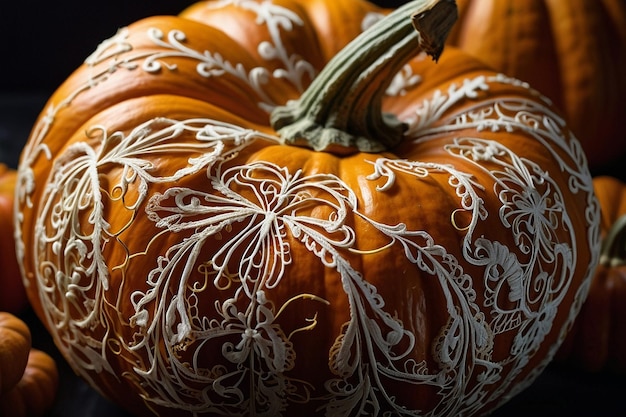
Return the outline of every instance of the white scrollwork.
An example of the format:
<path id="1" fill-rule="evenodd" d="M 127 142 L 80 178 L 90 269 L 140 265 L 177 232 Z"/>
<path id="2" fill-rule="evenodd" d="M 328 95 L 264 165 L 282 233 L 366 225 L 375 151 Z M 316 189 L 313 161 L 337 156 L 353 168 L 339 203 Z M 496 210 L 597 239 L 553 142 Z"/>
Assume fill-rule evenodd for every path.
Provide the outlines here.
<path id="1" fill-rule="evenodd" d="M 73 142 L 52 158 L 45 138 L 57 115 L 80 94 L 105 82 L 110 74 L 118 70 L 172 71 L 175 57 L 196 60 L 198 77 L 221 77 L 225 72 L 247 82 L 262 98 L 268 85 L 254 78 L 262 72 L 231 63 L 218 53 L 190 49 L 184 32 L 152 29 L 146 34 L 159 52 L 135 54 L 124 30 L 98 48 L 86 64 L 111 63 L 50 110 L 36 130 L 21 163 L 16 225 L 20 257 L 28 251 L 37 294 L 56 343 L 81 376 L 94 383 L 103 374 L 137 390 L 148 407 L 185 410 L 190 414 L 282 416 L 295 404 L 307 403 L 326 416 L 435 416 L 469 415 L 524 388 L 548 362 L 518 380 L 550 331 L 561 301 L 570 293 L 582 241 L 592 253 L 598 238 L 598 206 L 578 143 L 565 136 L 562 120 L 540 102 L 517 97 L 492 99 L 480 97 L 497 85 L 526 88 L 505 76 L 478 76 L 433 94 L 408 119 L 407 140 L 425 144 L 458 133 L 439 148 L 448 163 L 370 156 L 371 170 L 361 181 L 382 203 L 395 194 L 399 182 L 436 183 L 454 207 L 444 214 L 446 230 L 422 230 L 416 223 L 392 221 L 383 212 L 373 213 L 360 206 L 362 190 L 336 174 L 283 165 L 261 158 L 243 158 L 281 140 L 248 128 L 205 118 L 174 120 L 166 117 L 145 121 L 128 132 L 109 132 L 106 126 L 93 126 L 80 142 Z M 437 293 L 446 315 L 428 338 L 432 345 L 424 347 L 413 304 L 393 305 L 354 260 L 391 250 Z M 301 88 L 304 76 L 314 76 L 308 64 L 284 48 L 280 35 L 303 23 L 297 15 L 275 4 L 245 0 L 211 2 L 210 7 L 233 5 L 255 13 L 258 24 L 266 26 L 271 38 L 257 47 L 262 58 L 284 63 L 283 68 L 264 75 L 287 80 Z M 293 342 L 305 332 L 328 335 L 319 318 L 338 306 L 330 304 L 339 298 L 346 307 L 326 347 L 322 382 L 294 376 L 306 357 L 306 347 Z M 294 281 L 297 254 L 324 270 L 339 292 L 331 298 Z M 554 173 L 517 152 L 514 144 L 484 138 L 479 132 L 513 132 L 544 148 Z M 582 195 L 587 204 L 585 240 L 580 238 L 566 203 L 569 194 Z M 425 389 L 440 399 L 430 409 L 416 409 L 395 390 Z M 408 66 L 398 77 L 397 97 L 420 83 Z M 26 210 L 35 222 L 26 248 L 22 226 Z M 45 180 L 34 175 L 41 158 L 50 162 L 50 174 Z M 496 356 L 493 349 L 501 337 L 508 340 L 508 354 Z M 133 372 L 117 375 L 112 360 L 125 361 Z M 154 235 L 140 237 L 131 228 L 138 222 Z M 445 247 L 446 232 L 459 237 L 457 247 Z M 568 317 L 572 321 L 584 293 L 584 284 Z M 121 298 L 132 279 L 141 284 Z M 593 253 L 586 276 L 590 275 L 598 253 Z M 384 243 L 379 247 L 360 247 L 372 241 Z M 557 177 L 569 178 L 566 191 Z M 368 239 L 360 239 L 360 230 L 368 230 Z M 132 274 L 149 271 L 144 280 Z M 269 108 L 275 104 L 264 99 L 262 106 Z"/>
<path id="2" fill-rule="evenodd" d="M 105 205 L 120 204 L 120 210 L 132 212 L 142 206 L 151 184 L 160 182 L 169 183 L 210 168 L 213 163 L 236 153 L 249 142 L 261 137 L 272 140 L 261 134 L 217 121 L 199 119 L 182 122 L 165 119 L 155 119 L 140 125 L 127 135 L 118 133 L 109 134 L 104 127 L 95 127 L 88 134 L 87 141 L 73 144 L 56 160 L 45 191 L 36 224 L 38 247 L 44 250 L 33 255 L 40 267 L 42 302 L 51 322 L 68 324 L 61 338 L 79 352 L 75 357 L 77 361 L 86 360 L 85 368 L 109 369 L 105 356 L 94 355 L 92 349 L 103 349 L 102 340 L 85 342 L 78 328 L 89 328 L 106 324 L 108 320 L 104 317 L 101 303 L 108 298 L 110 270 L 118 265 L 108 265 L 102 253 L 106 245 L 133 222 L 134 215 L 130 215 L 119 230 L 112 230 L 105 212 Z M 189 155 L 187 166 L 177 167 L 173 172 L 164 172 L 145 156 L 169 155 L 182 153 Z M 117 165 L 121 171 L 119 182 L 111 185 L 109 192 L 104 190 L 100 181 L 101 170 L 110 169 Z M 185 143 L 180 139 L 185 135 L 193 135 L 195 143 Z"/>
<path id="3" fill-rule="evenodd" d="M 303 318 L 300 328 L 283 329 L 279 317 L 292 303 L 315 302 L 321 306 L 329 303 L 317 294 L 300 293 L 278 305 L 270 296 L 287 278 L 294 244 L 305 246 L 326 267 L 336 269 L 350 306 L 350 318 L 329 351 L 329 370 L 339 377 L 326 381 L 327 395 L 321 396 L 330 415 L 349 415 L 356 409 L 376 415 L 387 408 L 399 415 L 417 415 L 388 394 L 386 380 L 437 387 L 445 405 L 423 414 L 433 416 L 469 411 L 483 402 L 464 403 L 463 399 L 478 396 L 490 401 L 489 385 L 509 385 L 544 339 L 569 280 L 575 260 L 575 238 L 555 182 L 534 163 L 522 159 L 500 144 L 474 138 L 461 138 L 447 147 L 449 153 L 482 167 L 486 161 L 495 167 L 485 171 L 494 179 L 493 191 L 502 202 L 499 214 L 503 227 L 510 229 L 516 251 L 486 235 L 475 237 L 473 232 L 489 215 L 483 204 L 486 189 L 469 174 L 449 165 L 378 158 L 369 181 L 385 180 L 378 190 L 382 195 L 393 187 L 397 174 L 425 178 L 433 174 L 446 175 L 462 210 L 471 213 L 471 221 L 465 225 L 464 261 L 455 258 L 426 231 L 410 230 L 403 224 L 388 225 L 360 213 L 355 192 L 339 178 L 329 174 L 304 175 L 265 161 L 230 166 L 230 158 L 263 134 L 208 120 L 174 121 L 164 119 L 148 122 L 126 136 L 101 129 L 96 149 L 86 143 L 73 144 L 55 166 L 39 226 L 39 246 L 52 249 L 42 252 L 40 277 L 50 321 L 65 324 L 58 336 L 64 346 L 84 361 L 85 373 L 106 370 L 105 340 L 81 341 L 79 328 L 108 326 L 103 301 L 108 299 L 107 271 L 121 265 L 107 265 L 101 254 L 109 239 L 119 239 L 119 231 L 112 231 L 103 212 L 103 198 L 118 198 L 131 213 L 144 203 L 149 221 L 171 234 L 181 234 L 181 240 L 167 249 L 147 278 L 148 289 L 134 292 L 131 299 L 135 312 L 129 322 L 136 333 L 117 354 L 148 357 L 147 368 L 135 365 L 137 384 L 158 394 L 148 399 L 156 404 L 198 412 L 204 410 L 233 415 L 253 409 L 260 415 L 281 415 L 291 402 L 316 401 L 311 382 L 288 377 L 299 356 L 290 339 L 295 332 L 316 329 L 316 314 Z M 437 368 L 412 358 L 416 336 L 395 318 L 378 292 L 347 259 L 346 251 L 356 250 L 356 232 L 346 220 L 355 214 L 402 251 L 408 260 L 439 282 L 450 316 L 433 345 Z M 172 172 L 159 172 L 149 159 L 156 151 L 198 154 Z M 508 359 L 495 361 L 489 357 L 495 336 L 513 330 L 518 332 Z M 220 352 L 225 361 L 210 368 L 177 360 L 181 349 L 201 357 L 203 351 Z M 170 184 L 204 171 L 207 191 L 175 186 L 151 195 L 152 184 Z M 103 194 L 97 170 L 116 164 L 123 171 L 109 196 Z M 474 279 L 464 271 L 463 262 L 484 267 L 484 294 L 477 294 Z M 199 301 L 204 291 L 223 292 L 212 313 L 200 312 Z M 205 259 L 205 244 L 219 239 L 221 247 Z M 308 216 L 311 207 L 328 206 L 325 218 Z M 569 230 L 568 239 L 557 238 L 555 230 Z M 180 141 L 180 135 L 192 133 L 195 141 Z M 89 217 L 89 228 L 77 219 Z M 486 318 L 482 308 L 489 308 L 493 315 Z M 508 307 L 499 306 L 502 299 L 508 300 Z M 252 383 L 255 395 L 246 394 Z M 71 304 L 58 306 L 60 298 Z"/>

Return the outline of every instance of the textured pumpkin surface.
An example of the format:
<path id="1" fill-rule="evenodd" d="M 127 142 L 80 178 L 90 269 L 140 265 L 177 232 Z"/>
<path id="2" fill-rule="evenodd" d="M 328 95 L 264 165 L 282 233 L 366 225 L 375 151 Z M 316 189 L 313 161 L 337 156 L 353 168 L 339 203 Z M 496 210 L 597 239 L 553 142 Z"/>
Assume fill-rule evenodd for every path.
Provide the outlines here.
<path id="1" fill-rule="evenodd" d="M 31 345 L 31 337 L 30 332 L 26 324 L 21 320 L 12 314 L 5 312 L 0 312 L 0 398 L 7 391 L 14 387 L 20 379 L 26 366 Z"/>
<path id="2" fill-rule="evenodd" d="M 16 256 L 15 244 L 15 240 L 13 236 L 14 225 L 13 220 L 13 208 L 15 185 L 17 176 L 17 172 L 4 164 L 0 164 L 0 265 L 2 272 L 0 276 L 0 311 L 6 311 L 16 314 L 23 310 L 27 307 L 28 303 Z"/>
<path id="3" fill-rule="evenodd" d="M 35 349 L 30 349 L 28 356 L 28 361 L 21 378 L 13 388 L 0 396 L 0 415 L 3 417 L 38 417 L 45 416 L 55 402 L 58 385 L 58 372 L 55 361 L 45 352 Z"/>
<path id="4" fill-rule="evenodd" d="M 590 176 L 578 144 L 555 111 L 523 83 L 497 74 L 458 50 L 447 49 L 437 64 L 419 53 L 419 37 L 411 27 L 409 9 L 400 9 L 388 32 L 408 34 L 402 48 L 384 59 L 408 53 L 409 63 L 386 86 L 384 72 L 360 70 L 346 77 L 358 83 L 364 75 L 373 79 L 329 102 L 340 109 L 328 116 L 331 128 L 369 111 L 370 96 L 381 98 L 384 110 L 405 124 L 401 142 L 385 152 L 365 153 L 347 149 L 340 155 L 287 145 L 270 124 L 270 115 L 290 100 L 298 99 L 340 49 L 381 17 L 381 10 L 363 1 L 280 0 L 199 3 L 178 17 L 153 17 L 130 25 L 103 43 L 50 98 L 21 156 L 18 193 L 18 245 L 32 304 L 73 369 L 105 395 L 138 415 L 361 415 L 473 415 L 491 410 L 531 383 L 551 359 L 584 298 L 598 255 L 599 212 Z M 360 47 L 345 57 L 370 58 Z"/>
<path id="5" fill-rule="evenodd" d="M 601 231 L 604 244 L 600 261 L 592 281 L 589 294 L 573 327 L 556 356 L 557 361 L 589 371 L 605 370 L 622 373 L 626 372 L 626 260 L 624 234 L 624 220 L 622 216 L 626 215 L 626 185 L 621 180 L 606 176 L 594 178 L 594 185 L 601 209 Z M 620 234 L 614 241 L 608 242 L 608 234 L 614 226 L 621 228 Z"/>
<path id="6" fill-rule="evenodd" d="M 623 0 L 457 0 L 460 17 L 448 39 L 450 43 L 476 56 L 497 70 L 525 81 L 549 97 L 564 114 L 570 127 L 581 142 L 588 156 L 592 168 L 601 169 L 603 163 L 611 161 L 626 151 L 626 137 L 622 125 L 626 117 L 626 106 L 621 102 L 626 92 L 626 4 Z"/>

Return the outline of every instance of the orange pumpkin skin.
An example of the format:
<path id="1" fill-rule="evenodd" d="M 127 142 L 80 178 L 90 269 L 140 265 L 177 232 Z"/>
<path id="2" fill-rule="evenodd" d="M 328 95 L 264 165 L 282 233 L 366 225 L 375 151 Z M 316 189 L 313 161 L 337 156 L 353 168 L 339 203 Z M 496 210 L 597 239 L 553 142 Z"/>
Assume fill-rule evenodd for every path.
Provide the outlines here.
<path id="1" fill-rule="evenodd" d="M 526 81 L 553 101 L 564 114 L 568 124 L 582 144 L 592 169 L 601 170 L 605 163 L 614 161 L 626 152 L 626 136 L 622 128 L 622 122 L 626 117 L 626 106 L 622 105 L 621 99 L 626 93 L 626 24 L 626 3 L 622 0 L 585 0 L 563 1 L 529 0 L 457 0 L 460 18 L 447 39 L 450 43 L 476 56 L 495 69 L 513 77 Z"/>
<path id="2" fill-rule="evenodd" d="M 28 355 L 31 345 L 31 336 L 30 331 L 26 324 L 21 320 L 8 312 L 0 312 L 0 398 L 6 392 L 16 385 L 20 379 L 27 365 Z"/>
<path id="3" fill-rule="evenodd" d="M 53 358 L 43 351 L 35 349 L 30 349 L 28 356 L 28 360 L 22 377 L 12 389 L 0 396 L 0 414 L 4 417 L 38 417 L 45 416 L 55 402 L 59 379 L 56 363 Z"/>
<path id="4" fill-rule="evenodd" d="M 606 371 L 622 373 L 626 372 L 626 265 L 624 267 L 623 240 L 616 239 L 612 248 L 605 246 L 596 271 L 591 283 L 589 294 L 571 330 L 556 356 L 556 361 L 564 364 L 591 372 Z M 621 180 L 607 176 L 594 177 L 594 186 L 601 208 L 601 235 L 603 240 L 607 240 L 607 235 L 619 218 L 626 214 L 626 185 Z M 612 256 L 612 251 L 616 251 L 617 256 Z"/>
<path id="5" fill-rule="evenodd" d="M 324 152 L 283 144 L 285 136 L 269 124 L 283 104 L 305 95 L 331 57 L 362 31 L 362 24 L 380 19 L 382 10 L 363 1 L 283 0 L 272 2 L 207 2 L 176 17 L 154 17 L 132 24 L 104 43 L 50 98 L 21 156 L 18 193 L 18 246 L 31 303 L 73 369 L 108 397 L 137 415 L 330 415 L 414 415 L 420 410 L 431 416 L 480 414 L 490 411 L 532 382 L 553 356 L 582 303 L 598 254 L 599 210 L 581 148 L 554 110 L 525 84 L 499 75 L 455 49 L 446 50 L 437 65 L 417 55 L 385 88 L 373 70 L 354 73 L 375 76 L 364 91 L 379 96 L 385 111 L 406 124 L 402 142 L 386 152 Z M 350 109 L 328 116 L 339 126 L 345 116 L 369 111 L 369 99 L 357 92 L 330 102 Z M 411 28 L 405 46 L 416 56 L 419 43 Z M 410 15 L 394 14 L 393 22 L 404 24 Z M 390 32 L 406 30 L 396 24 Z"/>
<path id="6" fill-rule="evenodd" d="M 4 164 L 0 164 L 0 264 L 2 267 L 2 274 L 0 280 L 0 311 L 5 311 L 16 314 L 24 310 L 27 306 L 28 302 L 16 256 L 15 244 L 15 240 L 13 236 L 14 225 L 13 218 L 13 208 L 15 186 L 17 175 L 17 171 L 10 168 Z"/>

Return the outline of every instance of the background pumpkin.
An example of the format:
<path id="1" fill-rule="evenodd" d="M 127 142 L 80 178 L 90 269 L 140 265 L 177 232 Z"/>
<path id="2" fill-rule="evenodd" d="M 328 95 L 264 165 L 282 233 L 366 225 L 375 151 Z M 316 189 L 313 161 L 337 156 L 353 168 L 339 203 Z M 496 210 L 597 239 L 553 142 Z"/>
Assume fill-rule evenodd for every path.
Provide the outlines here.
<path id="1" fill-rule="evenodd" d="M 571 331 L 556 357 L 557 361 L 571 366 L 589 371 L 605 370 L 622 373 L 626 371 L 626 253 L 626 244 L 624 232 L 626 209 L 626 185 L 620 180 L 612 177 L 602 176 L 594 178 L 594 187 L 600 203 L 602 217 L 601 222 L 601 229 L 603 244 L 599 264 L 591 284 L 589 295 Z"/>
<path id="2" fill-rule="evenodd" d="M 44 417 L 54 404 L 56 400 L 56 395 L 58 388 L 59 378 L 56 363 L 52 357 L 45 352 L 37 349 L 31 349 L 28 354 L 28 358 L 27 363 L 21 378 L 14 387 L 0 396 L 0 414 L 4 417 Z"/>
<path id="3" fill-rule="evenodd" d="M 58 373 L 55 362 L 47 353 L 36 349 L 31 349 L 31 333 L 26 323 L 19 318 L 7 312 L 0 312 L 0 416 L 5 417 L 37 417 L 44 416 L 54 403 L 58 384 Z"/>
<path id="4" fill-rule="evenodd" d="M 382 10 L 362 1 L 207 2 L 176 17 L 156 17 L 137 22 L 106 41 L 50 98 L 23 152 L 19 169 L 18 245 L 32 304 L 73 369 L 109 398 L 138 414 L 188 415 L 201 412 L 222 414 L 313 415 L 326 408 L 329 415 L 422 409 L 434 416 L 488 412 L 531 383 L 551 359 L 582 301 L 597 253 L 599 215 L 588 170 L 574 140 L 556 113 L 521 82 L 497 75 L 460 51 L 448 49 L 437 66 L 420 55 L 407 8 L 401 8 L 386 27 L 373 26 L 364 41 L 382 41 L 382 51 L 356 45 L 345 51 L 346 66 L 355 66 L 354 54 L 371 65 L 318 74 L 346 43 L 381 17 Z M 292 118 L 308 132 L 322 125 L 311 146 L 338 151 L 340 155 L 284 145 L 282 140 L 307 143 L 291 130 Z M 425 43 L 435 56 L 444 37 L 424 29 Z M 357 152 L 382 143 L 393 149 L 379 153 Z M 281 106 L 297 98 L 302 106 Z M 271 116 L 282 137 L 269 125 Z M 373 146 L 367 135 L 378 132 Z M 381 122 L 381 106 L 389 116 Z"/>
<path id="5" fill-rule="evenodd" d="M 20 379 L 27 365 L 28 355 L 31 345 L 31 337 L 30 332 L 26 324 L 18 318 L 11 314 L 6 312 L 0 312 L 0 395 L 2 395 L 16 385 Z"/>
<path id="6" fill-rule="evenodd" d="M 0 265 L 2 271 L 0 275 L 0 311 L 5 311 L 17 314 L 23 311 L 27 308 L 28 302 L 16 256 L 14 233 L 13 214 L 14 191 L 17 175 L 17 171 L 8 167 L 7 165 L 0 163 Z"/>
<path id="7" fill-rule="evenodd" d="M 592 169 L 598 172 L 606 172 L 606 164 L 616 162 L 626 152 L 626 137 L 622 125 L 626 112 L 622 99 L 626 94 L 626 36 L 626 2 L 618 0 L 458 0 L 459 20 L 449 36 L 448 41 L 479 58 L 497 70 L 527 82 L 551 99 L 564 114 L 569 125 L 583 145 Z"/>

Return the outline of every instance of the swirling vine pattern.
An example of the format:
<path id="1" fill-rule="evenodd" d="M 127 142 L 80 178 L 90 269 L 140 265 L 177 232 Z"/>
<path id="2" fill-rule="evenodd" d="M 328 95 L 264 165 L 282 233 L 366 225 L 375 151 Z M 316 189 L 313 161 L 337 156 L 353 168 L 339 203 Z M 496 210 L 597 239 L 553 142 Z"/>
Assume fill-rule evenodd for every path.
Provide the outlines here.
<path id="1" fill-rule="evenodd" d="M 471 173 L 449 164 L 377 158 L 366 181 L 375 182 L 382 199 L 401 175 L 424 181 L 433 175 L 446 176 L 465 220 L 453 213 L 452 221 L 463 234 L 462 259 L 454 255 L 425 230 L 411 230 L 405 223 L 387 224 L 362 212 L 356 192 L 338 176 L 323 173 L 311 174 L 262 161 L 233 165 L 233 158 L 257 142 L 279 143 L 280 139 L 249 129 L 210 119 L 171 120 L 163 117 L 145 122 L 128 133 L 107 131 L 107 126 L 93 126 L 86 141 L 72 144 L 56 159 L 46 184 L 36 182 L 30 166 L 42 154 L 51 159 L 45 148 L 46 126 L 36 131 L 34 144 L 25 151 L 17 207 L 28 208 L 34 187 L 43 187 L 32 247 L 18 246 L 22 259 L 26 250 L 34 256 L 37 293 L 56 342 L 73 360 L 74 369 L 89 381 L 100 372 L 127 379 L 143 393 L 146 403 L 200 414 L 281 416 L 291 403 L 314 402 L 329 416 L 384 415 L 393 416 L 431 416 L 468 415 L 507 392 L 524 388 L 513 383 L 540 346 L 569 287 L 578 251 L 574 227 L 557 182 L 537 164 L 519 156 L 503 143 L 462 135 L 444 148 L 448 154 L 489 175 L 494 187 L 486 190 Z M 447 111 L 460 101 L 476 97 L 496 84 L 516 84 L 508 78 L 478 76 L 436 94 L 420 106 L 409 121 L 408 135 L 427 142 L 455 130 L 522 131 L 544 145 L 571 180 L 569 192 L 587 195 L 590 248 L 597 237 L 597 207 L 578 147 L 562 137 L 560 118 L 535 102 L 513 99 L 483 100 L 446 121 Z M 439 285 L 449 316 L 432 347 L 434 365 L 413 357 L 417 338 L 395 314 L 379 292 L 350 261 L 350 254 L 360 251 L 350 218 L 357 217 Z M 349 306 L 349 317 L 329 350 L 329 371 L 333 376 L 324 383 L 325 393 L 314 392 L 313 383 L 289 376 L 299 358 L 292 335 L 317 328 L 317 315 L 303 317 L 299 328 L 283 329 L 280 319 L 293 303 L 330 304 L 322 295 L 304 292 L 286 300 L 272 299 L 273 291 L 288 280 L 294 245 L 305 247 L 324 267 L 336 271 Z M 219 76 L 224 70 L 245 79 L 264 98 L 263 85 L 253 80 L 249 72 L 214 55 L 186 49 L 182 32 L 161 33 L 156 27 L 148 34 L 163 51 L 158 54 L 119 58 L 132 51 L 123 30 L 89 59 L 111 59 L 109 70 L 153 70 L 175 54 L 199 59 L 198 72 L 204 76 Z M 140 252 L 126 254 L 128 263 L 151 250 L 163 236 L 181 236 L 158 256 L 147 277 L 146 286 L 133 292 L 129 300 L 116 300 L 111 271 L 123 271 L 128 264 L 110 265 L 103 253 L 113 247 L 127 248 L 123 234 L 141 214 L 159 231 Z M 279 13 L 266 2 L 241 1 L 236 4 L 260 14 L 259 23 L 268 25 L 274 44 L 259 46 L 267 59 L 281 58 L 287 66 L 275 75 L 297 83 L 310 68 L 281 49 L 280 31 L 300 22 L 293 14 Z M 442 400 L 431 410 L 411 410 L 388 391 L 387 381 L 435 388 Z M 513 330 L 517 333 L 509 356 L 503 360 L 490 356 L 496 336 Z M 479 227 L 493 214 L 510 233 L 513 246 L 502 243 Z M 126 336 L 112 335 L 118 302 L 133 305 Z M 171 172 L 153 163 L 153 158 L 173 153 L 189 156 Z M 115 375 L 108 358 L 111 352 L 133 364 L 134 375 Z M 200 308 L 202 292 L 220 293 L 210 312 Z M 493 193 L 501 205 L 496 215 L 485 207 L 485 194 Z M 190 177 L 203 178 L 202 187 L 190 188 L 176 184 Z M 76 91 L 74 97 L 106 79 L 104 72 Z M 410 90 L 418 81 L 407 71 L 407 84 L 396 86 L 398 91 Z M 119 170 L 117 183 L 103 184 L 106 171 Z M 466 264 L 481 269 L 482 277 L 468 275 Z M 206 352 L 222 357 L 211 364 L 205 363 Z M 206 247 L 217 241 L 223 244 L 208 256 Z M 124 221 L 110 222 L 111 206 Z M 324 217 L 310 214 L 311 207 L 323 207 Z M 192 361 L 181 360 L 180 351 L 191 352 Z M 567 239 L 557 236 L 557 230 L 569 232 Z M 214 8 L 230 2 L 215 2 Z M 260 106 L 274 106 L 267 100 Z"/>

